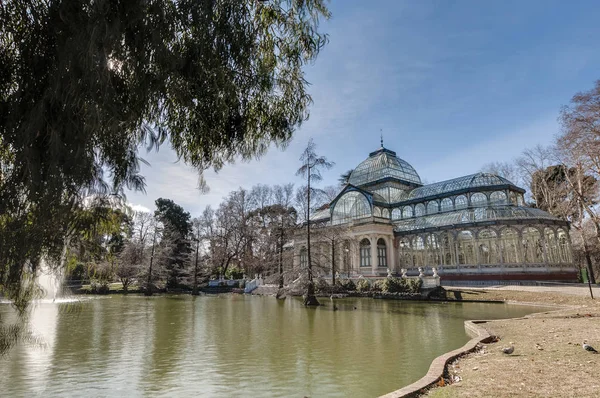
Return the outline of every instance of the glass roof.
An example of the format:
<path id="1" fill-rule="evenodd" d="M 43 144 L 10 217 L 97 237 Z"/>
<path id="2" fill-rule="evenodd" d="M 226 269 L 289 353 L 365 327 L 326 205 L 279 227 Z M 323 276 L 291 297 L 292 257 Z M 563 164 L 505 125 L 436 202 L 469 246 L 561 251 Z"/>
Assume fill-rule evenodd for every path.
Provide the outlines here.
<path id="1" fill-rule="evenodd" d="M 493 174 L 485 173 L 479 173 L 430 184 L 416 188 L 411 191 L 406 199 L 410 200 L 428 197 L 452 192 L 472 188 L 491 186 L 508 185 L 518 188 L 510 181 L 502 177 Z"/>
<path id="2" fill-rule="evenodd" d="M 327 209 L 323 209 L 315 211 L 311 214 L 310 219 L 310 220 L 315 222 L 318 221 L 324 221 L 330 218 L 330 208 L 325 208 Z"/>
<path id="3" fill-rule="evenodd" d="M 540 219 L 559 221 L 559 219 L 542 210 L 528 207 L 508 206 L 496 206 L 498 207 L 478 208 L 472 208 L 431 215 L 412 218 L 393 222 L 395 231 L 400 232 L 416 231 L 425 229 L 479 222 L 509 220 Z"/>
<path id="4" fill-rule="evenodd" d="M 370 154 L 369 157 L 357 166 L 352 173 L 349 179 L 349 183 L 356 186 L 360 186 L 375 182 L 385 178 L 392 178 L 414 184 L 421 185 L 421 180 L 417 173 L 411 165 L 405 161 L 397 157 L 395 152 L 382 147 L 378 150 Z"/>

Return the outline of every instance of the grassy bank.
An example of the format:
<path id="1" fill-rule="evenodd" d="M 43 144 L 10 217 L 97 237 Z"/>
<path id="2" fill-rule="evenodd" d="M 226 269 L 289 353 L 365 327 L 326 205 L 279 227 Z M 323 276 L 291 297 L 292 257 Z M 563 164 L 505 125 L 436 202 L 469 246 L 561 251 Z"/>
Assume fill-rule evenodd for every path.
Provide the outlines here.
<path id="1" fill-rule="evenodd" d="M 461 358 L 449 366 L 448 381 L 452 379 L 460 381 L 430 390 L 425 396 L 438 398 L 447 397 L 600 397 L 600 356 L 584 351 L 580 345 L 585 338 L 591 344 L 600 350 L 600 299 L 592 300 L 588 297 L 560 292 L 543 292 L 485 289 L 459 290 L 462 299 L 492 300 L 560 306 L 556 310 L 531 315 L 521 319 L 491 321 L 481 325 L 491 333 L 500 337 L 499 342 L 482 346 L 478 351 Z M 499 350 L 513 341 L 516 351 L 511 355 L 505 355 Z"/>

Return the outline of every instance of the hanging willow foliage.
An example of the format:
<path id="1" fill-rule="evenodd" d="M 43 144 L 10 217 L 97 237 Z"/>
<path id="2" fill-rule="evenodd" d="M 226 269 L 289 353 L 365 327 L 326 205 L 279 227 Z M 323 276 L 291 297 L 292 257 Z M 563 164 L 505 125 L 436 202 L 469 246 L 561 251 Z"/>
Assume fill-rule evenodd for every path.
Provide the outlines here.
<path id="1" fill-rule="evenodd" d="M 0 293 L 14 299 L 25 296 L 24 274 L 34 272 L 41 256 L 59 259 L 65 238 L 76 225 L 75 219 L 89 195 L 122 195 L 124 188 L 144 190 L 144 178 L 139 173 L 138 148 L 143 144 L 150 150 L 168 141 L 179 157 L 200 170 L 212 167 L 218 168 L 238 157 L 248 159 L 262 155 L 270 144 L 285 145 L 294 131 L 308 116 L 310 102 L 303 67 L 315 58 L 326 42 L 326 36 L 318 31 L 319 19 L 330 17 L 323 0 L 94 0 L 75 1 L 43 0 L 8 0 L 0 2 Z"/>

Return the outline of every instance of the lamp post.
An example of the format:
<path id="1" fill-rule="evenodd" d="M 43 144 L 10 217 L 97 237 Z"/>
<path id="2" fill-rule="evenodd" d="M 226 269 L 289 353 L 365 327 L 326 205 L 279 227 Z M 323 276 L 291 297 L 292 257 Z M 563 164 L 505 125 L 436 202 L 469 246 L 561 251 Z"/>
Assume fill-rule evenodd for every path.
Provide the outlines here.
<path id="1" fill-rule="evenodd" d="M 350 277 L 350 270 L 349 255 L 349 251 L 350 251 L 348 247 L 345 247 L 344 252 L 345 250 L 345 259 L 347 271 L 347 275 L 349 279 Z"/>
<path id="2" fill-rule="evenodd" d="M 400 240 L 399 244 L 400 250 L 400 264 L 404 266 L 405 269 L 407 265 L 408 264 L 404 264 L 404 257 L 405 259 L 404 252 L 405 242 L 401 240 Z"/>

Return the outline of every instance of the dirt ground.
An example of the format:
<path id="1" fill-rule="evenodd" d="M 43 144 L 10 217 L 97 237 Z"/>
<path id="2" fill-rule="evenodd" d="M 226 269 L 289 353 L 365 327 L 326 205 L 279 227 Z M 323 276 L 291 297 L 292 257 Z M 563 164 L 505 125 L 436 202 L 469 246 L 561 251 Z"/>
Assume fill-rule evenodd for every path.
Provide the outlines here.
<path id="1" fill-rule="evenodd" d="M 557 289 L 525 288 L 521 292 L 514 287 L 495 289 L 470 289 L 452 288 L 448 290 L 459 290 L 463 299 L 493 300 L 561 306 L 556 310 L 535 314 L 519 319 L 492 321 L 481 325 L 494 335 L 499 336 L 500 341 L 482 346 L 478 351 L 463 357 L 449 365 L 445 386 L 432 389 L 425 396 L 434 397 L 600 397 L 600 355 L 587 352 L 581 346 L 583 340 L 587 339 L 589 344 L 600 350 L 600 294 L 592 301 L 587 290 Z M 512 341 L 515 347 L 513 355 L 502 354 L 501 348 L 509 346 Z"/>

